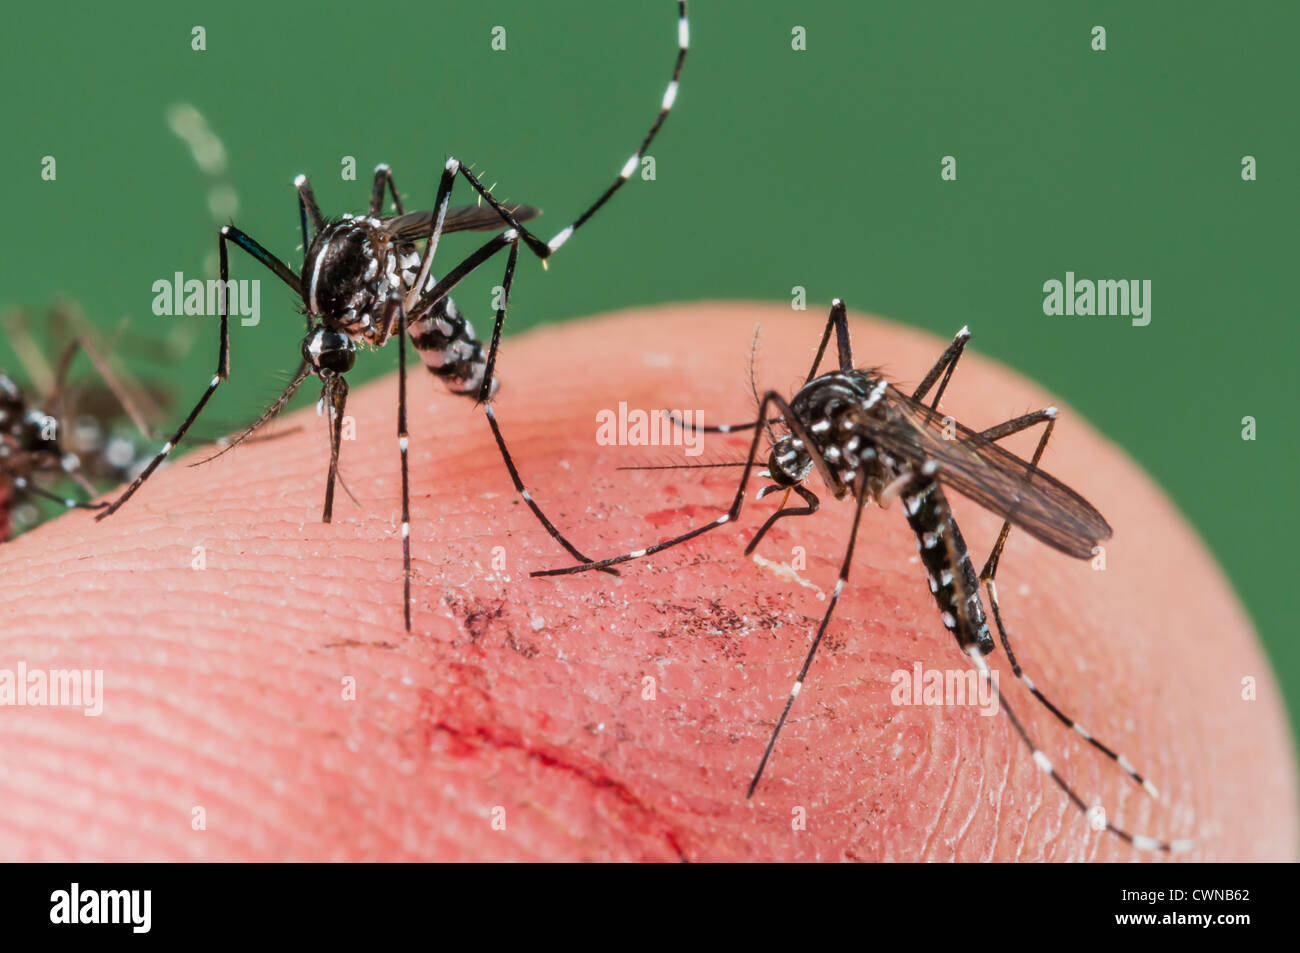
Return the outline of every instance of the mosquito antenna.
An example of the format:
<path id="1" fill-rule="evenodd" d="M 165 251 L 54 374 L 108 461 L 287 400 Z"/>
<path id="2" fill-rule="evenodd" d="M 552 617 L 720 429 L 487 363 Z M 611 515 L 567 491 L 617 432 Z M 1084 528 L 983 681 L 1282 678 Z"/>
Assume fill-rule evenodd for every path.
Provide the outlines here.
<path id="1" fill-rule="evenodd" d="M 748 371 L 750 390 L 757 408 L 761 403 L 756 378 L 756 364 L 761 332 L 761 324 L 757 324 L 751 342 L 750 356 Z M 768 419 L 762 422 L 770 444 L 776 444 L 776 439 L 771 425 L 773 421 Z"/>
<path id="2" fill-rule="evenodd" d="M 53 371 L 29 332 L 23 311 L 15 309 L 6 313 L 4 321 L 7 336 L 36 393 L 45 395 L 53 392 L 55 387 Z"/>
<path id="3" fill-rule="evenodd" d="M 58 370 L 58 386 L 62 389 L 67 368 L 78 349 L 85 353 L 119 404 L 142 435 L 150 439 L 153 434 L 139 405 L 143 401 L 153 402 L 141 389 L 131 387 L 118 375 L 111 362 L 95 341 L 89 327 L 85 322 L 76 321 L 76 337 L 65 352 Z M 159 415 L 159 408 L 155 405 L 150 409 L 155 416 Z"/>

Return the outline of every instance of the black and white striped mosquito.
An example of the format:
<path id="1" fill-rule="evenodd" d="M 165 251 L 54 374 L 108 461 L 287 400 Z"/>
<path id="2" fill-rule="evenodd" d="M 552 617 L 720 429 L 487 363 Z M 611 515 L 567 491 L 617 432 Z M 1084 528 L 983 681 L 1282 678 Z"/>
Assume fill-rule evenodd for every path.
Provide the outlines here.
<path id="1" fill-rule="evenodd" d="M 985 680 L 992 681 L 985 656 L 995 649 L 980 596 L 980 582 L 986 586 L 995 623 L 1013 673 L 1057 719 L 1118 765 L 1153 797 L 1158 792 L 1123 756 L 1100 741 L 1048 699 L 1018 665 L 1002 618 L 995 577 L 1009 530 L 1016 525 L 1056 550 L 1081 559 L 1092 557 L 1096 545 L 1112 536 L 1109 524 L 1083 497 L 1037 467 L 1056 423 L 1054 406 L 1020 416 L 978 433 L 936 412 L 970 335 L 964 327 L 911 395 L 901 392 L 873 370 L 854 368 L 844 303 L 835 300 L 819 347 L 804 384 L 789 402 L 770 389 L 762 396 L 756 422 L 701 429 L 722 433 L 755 430 L 741 477 L 731 508 L 715 520 L 660 543 L 621 556 L 531 574 L 558 575 L 607 568 L 675 546 L 738 519 L 764 432 L 771 446 L 767 464 L 757 475 L 773 481 L 756 495 L 792 490 L 806 505 L 773 512 L 744 549 L 749 556 L 778 519 L 812 515 L 821 502 L 805 483 L 815 469 L 837 499 L 849 498 L 856 504 L 849 541 L 830 601 L 745 795 L 753 796 L 796 698 L 802 689 L 848 576 L 863 509 L 869 501 L 884 507 L 900 498 L 943 622 Z M 1098 808 L 1089 809 L 1030 736 L 1000 691 L 999 703 L 1038 765 L 1097 828 L 1108 830 L 1139 849 L 1166 851 L 1190 850 L 1192 841 L 1164 841 L 1128 832 L 1112 824 Z M 943 488 L 954 489 L 1005 520 L 991 554 L 978 577 Z M 999 447 L 997 441 L 1041 424 L 1046 425 L 1030 462 Z M 839 370 L 817 376 L 833 330 L 836 338 Z"/>
<path id="2" fill-rule="evenodd" d="M 532 207 L 498 203 L 469 168 L 454 156 L 445 162 L 432 211 L 405 212 L 388 165 L 376 169 L 367 215 L 328 220 L 321 214 L 306 175 L 295 178 L 305 258 L 299 273 L 232 224 L 219 232 L 219 270 L 223 293 L 229 278 L 226 244 L 231 243 L 249 253 L 301 297 L 307 324 L 300 367 L 284 392 L 255 423 L 230 441 L 232 447 L 282 410 L 299 385 L 314 373 L 322 382 L 321 406 L 329 415 L 331 451 L 322 520 L 331 521 L 344 411 L 348 392 L 345 374 L 354 366 L 358 342 L 380 348 L 393 336 L 398 342 L 399 393 L 397 426 L 401 465 L 405 627 L 411 629 L 410 521 L 406 405 L 406 342 L 407 334 L 428 368 L 454 394 L 475 398 L 484 408 L 496 442 L 515 487 L 542 525 L 576 560 L 588 561 L 550 522 L 524 486 L 507 449 L 490 402 L 499 384 L 493 374 L 520 242 L 544 263 L 628 181 L 674 105 L 689 42 L 685 0 L 679 0 L 678 47 L 672 75 L 653 123 L 616 178 L 587 209 L 546 243 L 522 225 L 539 213 Z M 448 295 L 455 285 L 505 248 L 508 252 L 490 348 L 485 356 L 473 328 Z M 127 501 L 181 440 L 230 371 L 227 302 L 221 294 L 218 369 L 192 412 L 135 481 L 96 519 L 108 517 Z M 437 280 L 429 271 L 442 234 L 462 230 L 491 230 L 507 226 Z M 458 175 L 469 183 L 481 204 L 449 209 L 451 191 Z M 381 218 L 385 190 L 391 195 L 396 216 Z M 421 254 L 416 243 L 426 240 Z"/>

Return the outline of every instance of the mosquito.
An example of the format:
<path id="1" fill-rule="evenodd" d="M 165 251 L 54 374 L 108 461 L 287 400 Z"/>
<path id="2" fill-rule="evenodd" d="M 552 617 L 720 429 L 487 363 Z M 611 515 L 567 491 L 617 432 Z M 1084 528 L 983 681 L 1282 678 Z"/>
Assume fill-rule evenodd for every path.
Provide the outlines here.
<path id="1" fill-rule="evenodd" d="M 678 0 L 678 48 L 672 75 L 653 123 L 616 178 L 588 208 L 546 243 L 522 225 L 540 213 L 531 206 L 501 204 L 466 165 L 453 156 L 445 162 L 432 211 L 406 212 L 387 164 L 376 167 L 367 215 L 328 220 L 321 213 L 306 175 L 295 178 L 304 251 L 302 267 L 298 273 L 234 224 L 219 229 L 220 341 L 217 370 L 194 409 L 144 470 L 96 519 L 112 515 L 131 497 L 178 444 L 230 371 L 228 309 L 224 292 L 229 278 L 227 245 L 232 243 L 260 262 L 302 299 L 307 328 L 302 344 L 302 362 L 286 389 L 256 422 L 229 442 L 232 448 L 281 411 L 307 377 L 317 375 L 323 387 L 319 406 L 328 412 L 331 451 L 322 520 L 331 522 L 344 411 L 349 391 L 345 376 L 355 363 L 358 343 L 377 348 L 397 338 L 399 376 L 397 430 L 401 463 L 404 617 L 407 632 L 411 629 L 410 524 L 406 395 L 406 341 L 408 334 L 427 367 L 453 394 L 472 397 L 483 406 L 497 445 L 515 488 L 537 519 L 564 549 L 581 562 L 589 562 L 551 523 L 525 487 L 506 446 L 490 402 L 499 384 L 493 372 L 521 241 L 543 264 L 627 182 L 674 106 L 689 42 L 685 0 Z M 448 294 L 464 278 L 506 248 L 507 256 L 491 343 L 486 355 L 471 325 Z M 460 230 L 492 230 L 505 228 L 438 279 L 429 272 L 442 235 Z M 477 193 L 477 204 L 449 209 L 450 196 L 458 175 Z M 396 216 L 381 218 L 385 192 L 390 193 Z"/>
<path id="2" fill-rule="evenodd" d="M 143 436 L 150 436 L 145 417 L 156 409 L 149 394 L 116 368 L 72 304 L 60 302 L 51 308 L 44 321 L 51 327 L 70 328 L 74 336 L 64 347 L 52 368 L 26 329 L 33 323 L 19 312 L 5 322 L 6 333 L 32 385 L 24 388 L 11 376 L 0 371 L 0 482 L 6 492 L 0 495 L 0 542 L 8 536 L 12 504 L 27 496 L 50 500 L 69 509 L 100 510 L 107 505 L 53 492 L 43 484 L 71 480 L 88 497 L 98 496 L 95 481 L 121 483 L 138 457 L 135 443 L 112 432 L 121 418 L 129 418 Z M 104 386 L 95 389 L 69 378 L 76 357 L 83 353 L 89 358 Z"/>
<path id="3" fill-rule="evenodd" d="M 762 395 L 756 421 L 701 429 L 721 433 L 754 430 L 740 482 L 729 511 L 713 521 L 655 545 L 623 555 L 579 565 L 532 572 L 533 576 L 561 575 L 609 567 L 671 548 L 738 519 L 764 433 L 771 445 L 766 467 L 756 473 L 770 482 L 756 496 L 782 491 L 797 493 L 805 505 L 776 510 L 744 548 L 748 556 L 778 520 L 815 514 L 821 501 L 804 483 L 815 470 L 836 499 L 850 499 L 856 504 L 849 540 L 830 601 L 749 785 L 746 798 L 754 794 L 795 701 L 800 694 L 848 577 L 863 509 L 871 501 L 884 508 L 900 498 L 943 623 L 984 679 L 993 683 L 985 657 L 995 649 L 980 595 L 981 582 L 987 590 L 994 621 L 1014 675 L 1053 716 L 1113 762 L 1154 798 L 1159 792 L 1124 756 L 1100 741 L 1045 696 L 1017 662 L 1002 618 L 995 577 L 1008 534 L 1015 525 L 1056 550 L 1086 560 L 1113 532 L 1101 514 L 1079 494 L 1037 467 L 1057 421 L 1057 409 L 1050 406 L 976 433 L 936 411 L 971 334 L 963 327 L 911 395 L 903 393 L 874 370 L 854 367 L 844 302 L 834 300 L 819 347 L 804 384 L 790 402 L 771 389 Z M 1190 850 L 1191 840 L 1165 841 L 1129 832 L 1110 823 L 1100 808 L 1089 809 L 1028 733 L 1001 692 L 998 701 L 1036 763 L 1098 829 L 1106 829 L 1138 849 L 1172 852 Z M 955 490 L 1005 520 L 992 551 L 978 577 L 945 494 L 945 487 Z M 1041 424 L 1044 428 L 1031 460 L 1026 461 L 998 446 L 997 441 Z M 838 370 L 817 376 L 833 331 L 836 339 Z"/>

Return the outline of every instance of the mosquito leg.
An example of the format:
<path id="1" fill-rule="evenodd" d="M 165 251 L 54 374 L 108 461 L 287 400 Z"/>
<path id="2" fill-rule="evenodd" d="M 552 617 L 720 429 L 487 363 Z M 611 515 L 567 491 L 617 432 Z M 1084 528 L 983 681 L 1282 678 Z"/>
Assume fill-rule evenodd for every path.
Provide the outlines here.
<path id="1" fill-rule="evenodd" d="M 943 379 L 930 405 L 931 409 L 936 409 L 956 367 L 958 361 L 971 336 L 968 328 L 964 326 L 957 333 L 943 354 L 914 391 L 912 397 L 919 401 L 924 401 L 926 395 L 942 374 Z"/>
<path id="2" fill-rule="evenodd" d="M 495 392 L 497 384 L 494 378 L 496 357 L 507 312 L 508 300 L 518 256 L 518 241 L 516 237 L 511 243 L 501 288 L 501 302 L 496 312 L 491 340 L 477 401 L 490 409 L 489 402 Z M 566 548 L 577 555 L 566 543 Z M 543 523 L 548 525 L 543 517 Z M 583 556 L 581 561 L 587 561 Z"/>
<path id="3" fill-rule="evenodd" d="M 549 520 L 523 483 L 507 448 L 491 404 L 486 404 L 485 410 L 493 435 L 516 490 L 523 499 L 538 520 L 551 536 L 558 543 L 577 560 L 584 565 L 590 565 L 594 562 L 587 556 L 581 553 Z M 618 575 L 618 571 L 609 567 L 600 567 L 602 571 L 612 575 Z"/>
<path id="4" fill-rule="evenodd" d="M 403 561 L 404 622 L 407 633 L 411 632 L 411 573 L 409 473 L 408 458 L 409 436 L 407 424 L 406 348 L 407 334 L 407 322 L 405 309 L 397 299 L 391 299 L 384 317 L 385 327 L 391 319 L 393 306 L 397 306 L 399 370 L 399 390 L 397 432 L 400 457 L 401 479 L 401 530 Z"/>
<path id="5" fill-rule="evenodd" d="M 483 376 L 478 399 L 483 405 L 497 445 L 515 488 L 537 519 L 552 537 L 571 555 L 580 563 L 585 564 L 593 561 L 583 554 L 565 538 L 546 516 L 525 486 L 512 459 L 497 421 L 492 405 L 488 402 L 495 391 L 492 362 L 490 356 L 482 372 Z M 503 279 L 500 306 L 496 312 L 491 350 L 490 354 L 495 354 L 507 311 L 519 247 L 517 240 L 511 243 Z M 618 575 L 618 571 L 607 567 L 602 570 L 609 574 Z"/>
<path id="6" fill-rule="evenodd" d="M 1015 677 L 1022 682 L 1031 694 L 1066 727 L 1073 730 L 1092 746 L 1113 761 L 1151 796 L 1158 797 L 1158 791 L 1152 782 L 1139 773 L 1128 759 L 1097 739 L 1080 724 L 1066 714 L 1039 690 L 1034 682 L 1022 669 L 1016 657 L 1002 616 L 995 577 L 1011 526 L 1010 521 L 1004 521 L 995 544 L 979 576 L 989 595 L 991 611 L 1010 666 Z M 1055 426 L 1057 410 L 1054 406 L 1029 414 L 1023 415 L 982 432 L 980 436 L 990 440 L 998 440 L 1042 423 L 1046 425 L 1031 460 L 1032 465 L 1036 467 L 1040 461 Z"/>
<path id="7" fill-rule="evenodd" d="M 495 199 L 473 172 L 455 157 L 448 159 L 438 193 L 439 201 L 435 213 L 435 227 L 426 249 L 425 257 L 415 288 L 423 288 L 428 274 L 427 264 L 436 245 L 445 215 L 445 205 L 450 192 L 450 178 L 459 173 L 510 229 L 511 241 L 521 240 L 544 265 L 552 254 L 556 251 L 619 190 L 630 177 L 666 119 L 677 96 L 679 80 L 689 43 L 689 33 L 685 0 L 680 0 L 678 34 L 679 48 L 671 80 L 665 92 L 659 112 L 637 149 L 624 165 L 616 179 L 585 211 L 546 244 L 525 227 L 508 208 Z M 502 326 L 498 321 L 488 353 L 486 387 L 495 366 Z M 407 300 L 413 317 L 437 301 L 436 293 L 446 294 L 451 287 L 442 288 L 441 283 L 416 306 Z M 491 395 L 482 392 L 478 402 L 487 403 Z"/>
<path id="8" fill-rule="evenodd" d="M 663 411 L 663 416 L 669 420 L 677 427 L 684 430 L 694 430 L 701 433 L 707 433 L 728 434 L 752 429 L 760 424 L 757 420 L 738 424 L 727 424 L 707 426 L 703 425 L 687 425 L 681 418 L 669 411 Z M 780 417 L 768 421 L 769 425 L 782 422 Z"/>
<path id="9" fill-rule="evenodd" d="M 978 436 L 991 441 L 997 441 L 1045 422 L 1046 426 L 1030 462 L 1035 468 L 1039 463 L 1054 429 L 1057 415 L 1057 407 L 1048 408 L 1015 418 L 981 432 Z M 996 543 L 981 574 L 981 579 L 991 579 L 996 572 L 998 563 L 1011 527 L 1010 521 L 1004 521 Z"/>
<path id="10" fill-rule="evenodd" d="M 19 308 L 6 313 L 3 321 L 4 331 L 7 341 L 12 347 L 22 368 L 36 393 L 43 396 L 55 392 L 58 388 L 54 381 L 55 375 L 40 347 L 36 343 L 28 329 L 37 323 L 29 319 L 26 313 Z"/>
<path id="11" fill-rule="evenodd" d="M 116 372 L 112 363 L 91 337 L 87 329 L 83 327 L 78 329 L 77 337 L 71 342 L 60 363 L 56 379 L 56 387 L 61 401 L 66 385 L 66 378 L 71 361 L 79 349 L 87 355 L 99 376 L 143 437 L 153 438 L 154 434 L 145 419 L 145 415 L 139 406 L 147 402 L 150 406 L 150 413 L 156 415 L 159 409 L 139 385 L 132 381 L 130 387 Z"/>
<path id="12" fill-rule="evenodd" d="M 1012 709 L 1002 693 L 998 692 L 999 703 L 1018 734 L 1029 750 L 1037 767 L 1050 778 L 1084 814 L 1092 825 L 1109 831 L 1134 847 L 1141 850 L 1175 853 L 1188 851 L 1195 847 L 1195 842 L 1190 839 L 1167 841 L 1131 833 L 1112 824 L 1105 813 L 1089 809 L 1083 800 L 1057 772 L 1048 756 L 1036 745 Z M 967 653 L 985 680 L 991 683 L 990 670 L 986 661 L 976 648 Z"/>
<path id="13" fill-rule="evenodd" d="M 387 164 L 381 164 L 376 167 L 369 208 L 370 217 L 382 218 L 384 190 L 386 185 L 391 194 L 395 211 L 398 216 L 405 214 L 403 204 L 394 182 L 390 168 Z"/>
<path id="14" fill-rule="evenodd" d="M 591 218 L 628 181 L 668 116 L 677 96 L 680 76 L 689 44 L 689 30 L 685 0 L 679 0 L 678 50 L 672 76 L 664 94 L 658 114 L 636 150 L 626 162 L 613 182 L 592 204 L 548 242 L 544 243 L 520 224 L 490 193 L 469 169 L 458 163 L 458 169 L 483 200 L 496 211 L 511 228 L 517 231 L 525 244 L 543 263 L 572 237 L 575 231 Z"/>
<path id="15" fill-rule="evenodd" d="M 300 174 L 293 181 L 298 194 L 299 213 L 303 245 L 304 259 L 311 244 L 311 237 L 309 233 L 309 221 L 317 234 L 325 227 L 325 220 L 319 208 L 309 181 L 306 175 Z"/>
<path id="16" fill-rule="evenodd" d="M 134 494 L 179 443 L 220 385 L 229 375 L 229 322 L 227 297 L 225 293 L 229 280 L 227 241 L 233 242 L 261 262 L 292 289 L 301 296 L 300 279 L 291 269 L 258 243 L 234 226 L 223 226 L 219 233 L 220 284 L 220 341 L 217 368 L 204 393 L 174 435 L 163 446 L 141 473 L 116 500 L 95 518 L 101 520 L 115 512 Z"/>
<path id="17" fill-rule="evenodd" d="M 434 226 L 423 256 L 419 273 L 413 287 L 417 291 L 425 287 L 431 261 L 441 233 L 454 176 L 459 173 L 510 229 L 508 242 L 522 241 L 543 263 L 571 237 L 575 231 L 597 212 L 629 178 L 666 119 L 676 98 L 679 80 L 689 42 L 689 33 L 685 0 L 679 0 L 679 48 L 672 76 L 656 118 L 632 157 L 626 162 L 618 177 L 582 214 L 547 243 L 542 242 L 521 223 L 509 209 L 496 200 L 469 168 L 453 156 L 446 161 L 435 204 Z M 446 278 L 417 302 L 411 296 L 406 303 L 411 319 L 416 319 L 440 300 L 465 275 L 461 274 L 449 282 Z M 500 312 L 487 357 L 487 374 L 478 401 L 485 404 L 492 396 L 487 392 L 495 366 L 502 326 Z M 480 251 L 486 252 L 483 261 L 502 246 L 485 251 L 493 242 Z M 382 191 L 376 178 L 376 191 Z M 477 263 L 464 272 L 472 271 Z"/>
<path id="18" fill-rule="evenodd" d="M 510 230 L 490 239 L 459 263 L 430 289 L 414 301 L 408 308 L 408 320 L 411 325 L 421 319 L 446 298 L 456 285 L 501 250 L 517 242 L 519 237 Z M 413 286 L 413 290 L 422 286 L 427 279 L 427 270 L 422 263 L 422 275 Z"/>
<path id="19" fill-rule="evenodd" d="M 746 797 L 752 797 L 773 751 L 778 737 L 787 719 L 793 704 L 802 689 L 818 648 L 826 632 L 830 619 L 847 580 L 862 514 L 866 500 L 864 479 L 860 476 L 855 494 L 856 507 L 849 541 L 836 583 L 825 614 L 789 694 L 784 707 L 769 739 L 761 760 L 749 786 Z"/>
<path id="20" fill-rule="evenodd" d="M 802 485 L 796 485 L 790 488 L 802 498 L 807 505 L 803 507 L 785 508 L 779 509 L 771 515 L 753 538 L 747 545 L 744 551 L 745 556 L 751 555 L 762 539 L 777 521 L 782 518 L 812 515 L 819 509 L 820 502 L 817 496 Z M 762 498 L 764 492 L 760 491 L 758 498 Z M 778 486 L 772 489 L 786 489 Z"/>
<path id="21" fill-rule="evenodd" d="M 806 385 L 816 377 L 818 368 L 824 356 L 833 329 L 836 335 L 839 370 L 846 371 L 853 369 L 852 351 L 847 324 L 846 308 L 842 299 L 836 298 L 832 302 L 824 332 L 811 368 L 805 380 Z"/>
<path id="22" fill-rule="evenodd" d="M 713 521 L 693 529 L 686 533 L 649 547 L 626 554 L 581 565 L 531 572 L 532 576 L 562 575 L 597 569 L 653 554 L 685 542 L 735 520 L 741 512 L 751 472 L 754 466 L 762 433 L 762 429 L 756 429 L 750 447 L 736 494 L 728 511 Z M 760 419 L 765 419 L 770 404 L 775 406 L 788 420 L 792 417 L 788 404 L 774 391 L 768 391 L 761 402 L 759 415 Z M 815 446 L 795 421 L 794 426 L 810 452 L 816 453 Z"/>
<path id="23" fill-rule="evenodd" d="M 33 483 L 25 477 L 13 477 L 12 484 L 17 492 L 35 495 L 61 504 L 69 509 L 80 509 L 95 510 L 102 509 L 109 504 L 82 502 L 55 494 Z"/>

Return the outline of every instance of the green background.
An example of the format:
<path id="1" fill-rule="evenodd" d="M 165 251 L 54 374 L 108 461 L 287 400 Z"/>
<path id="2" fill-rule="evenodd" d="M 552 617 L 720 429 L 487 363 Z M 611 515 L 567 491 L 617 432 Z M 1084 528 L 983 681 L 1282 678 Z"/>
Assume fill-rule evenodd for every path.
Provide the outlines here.
<path id="1" fill-rule="evenodd" d="M 1132 454 L 1165 487 L 1215 551 L 1252 614 L 1296 709 L 1300 683 L 1294 543 L 1297 538 L 1294 232 L 1297 219 L 1296 4 L 784 3 L 765 1 L 692 4 L 692 46 L 677 107 L 656 147 L 657 181 L 636 181 L 563 252 L 547 277 L 524 255 L 512 303 L 512 329 L 627 306 L 708 298 L 789 300 L 791 286 L 805 285 L 814 310 L 838 294 L 852 305 L 946 335 L 964 323 L 978 331 L 978 349 L 1040 381 Z M 188 11 L 175 4 L 8 7 L 0 47 L 0 87 L 4 92 L 2 304 L 41 308 L 57 294 L 73 295 L 104 328 L 130 314 L 135 371 L 172 381 L 186 407 L 215 367 L 215 319 L 153 317 L 151 283 L 178 270 L 198 278 L 215 242 L 205 179 L 163 120 L 166 106 L 183 100 L 198 106 L 227 146 L 240 226 L 295 265 L 300 254 L 292 176 L 307 171 L 327 213 L 362 210 L 373 165 L 390 162 L 411 208 L 430 206 L 439 167 L 452 152 L 501 185 L 497 194 L 545 207 L 548 237 L 617 172 L 658 104 L 676 46 L 675 2 L 219 3 Z M 233 330 L 233 384 L 217 396 L 211 418 L 231 426 L 252 417 L 296 364 L 302 323 L 290 292 L 264 280 L 261 326 Z M 1042 283 L 1071 269 L 1081 276 L 1151 279 L 1153 323 L 1137 329 L 1126 319 L 1044 317 Z M 484 330 L 495 266 L 456 294 Z M 186 354 L 161 366 L 145 338 L 188 341 Z M 358 361 L 354 382 L 392 369 L 378 356 Z M 939 181 L 943 155 L 958 157 L 958 181 Z M 340 181 L 340 157 L 357 157 L 358 181 Z M 1241 181 L 1241 158 L 1258 158 L 1258 182 Z M 233 277 L 269 277 L 241 255 Z M 1106 26 L 1108 50 L 1091 51 L 1091 27 Z M 1240 439 L 1242 416 L 1258 418 L 1257 441 Z M 40 180 L 43 155 L 57 158 L 57 181 Z M 193 25 L 207 28 L 207 51 L 191 51 Z M 807 51 L 790 49 L 794 25 L 807 28 Z M 507 51 L 491 50 L 491 29 L 506 27 Z M 0 341 L 0 367 L 13 357 Z"/>

